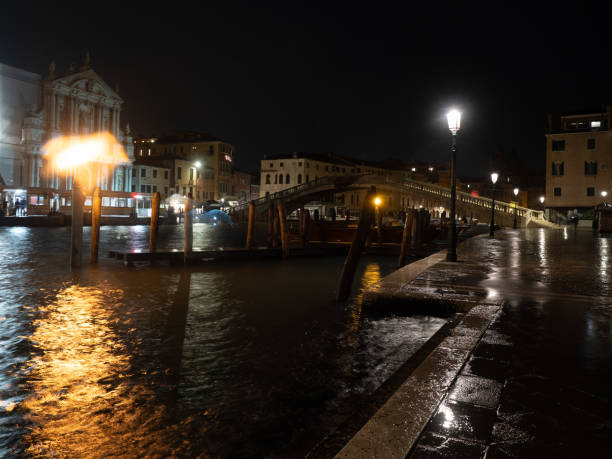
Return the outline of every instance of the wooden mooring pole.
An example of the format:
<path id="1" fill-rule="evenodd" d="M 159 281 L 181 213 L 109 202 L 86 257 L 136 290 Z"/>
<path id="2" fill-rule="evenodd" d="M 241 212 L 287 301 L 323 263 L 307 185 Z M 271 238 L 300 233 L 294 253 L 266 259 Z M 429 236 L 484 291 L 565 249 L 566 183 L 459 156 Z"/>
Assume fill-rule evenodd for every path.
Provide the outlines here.
<path id="1" fill-rule="evenodd" d="M 192 253 L 193 243 L 193 225 L 192 202 L 192 196 L 190 192 L 185 199 L 184 206 L 184 263 L 187 264 Z"/>
<path id="2" fill-rule="evenodd" d="M 371 187 L 366 196 L 360 215 L 358 227 L 343 267 L 340 279 L 337 296 L 337 302 L 345 301 L 350 296 L 350 292 L 353 279 L 371 227 L 374 219 L 374 203 L 372 202 L 376 192 L 375 187 Z"/>
<path id="3" fill-rule="evenodd" d="M 408 209 L 406 213 L 405 224 L 403 230 L 399 256 L 398 263 L 398 268 L 402 268 L 405 264 L 406 253 L 408 246 L 410 242 L 410 238 L 414 221 L 414 214 L 412 209 Z"/>
<path id="4" fill-rule="evenodd" d="M 160 192 L 154 192 L 152 200 L 152 205 L 150 226 L 149 245 L 149 249 L 152 254 L 156 251 L 156 247 L 158 228 L 159 222 L 160 200 Z"/>
<path id="5" fill-rule="evenodd" d="M 97 263 L 98 261 L 100 229 L 101 206 L 102 198 L 100 190 L 97 186 L 94 191 L 92 203 L 91 224 L 91 263 Z"/>
<path id="6" fill-rule="evenodd" d="M 271 203 L 269 208 L 268 211 L 267 217 L 268 229 L 268 248 L 273 247 L 274 243 L 274 219 L 275 211 L 273 203 Z"/>
<path id="7" fill-rule="evenodd" d="M 255 205 L 253 201 L 249 202 L 248 219 L 248 223 L 246 243 L 246 249 L 250 250 L 251 248 L 253 232 L 255 220 Z"/>
<path id="8" fill-rule="evenodd" d="M 71 268 L 80 268 L 82 264 L 83 220 L 83 196 L 81 188 L 77 181 L 73 181 L 72 197 L 72 201 L 71 205 L 72 209 L 71 230 Z"/>
<path id="9" fill-rule="evenodd" d="M 287 259 L 289 255 L 289 244 L 288 229 L 286 219 L 286 212 L 283 204 L 280 200 L 277 202 L 278 214 L 278 218 L 280 226 L 280 233 L 282 253 L 282 258 Z"/>

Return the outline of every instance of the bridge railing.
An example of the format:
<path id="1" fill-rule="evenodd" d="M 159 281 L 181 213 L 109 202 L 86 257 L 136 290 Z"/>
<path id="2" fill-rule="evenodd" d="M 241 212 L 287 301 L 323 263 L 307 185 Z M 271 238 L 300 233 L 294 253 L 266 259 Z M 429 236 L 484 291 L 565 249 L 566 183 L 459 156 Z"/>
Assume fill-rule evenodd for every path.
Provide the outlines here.
<path id="1" fill-rule="evenodd" d="M 275 200 L 297 195 L 299 193 L 309 190 L 328 185 L 334 185 L 342 179 L 346 179 L 345 177 L 327 176 L 328 177 L 323 177 L 288 188 L 259 198 L 252 201 L 256 207 L 264 206 Z M 236 213 L 248 209 L 249 205 L 249 202 L 230 208 L 230 213 Z"/>
<path id="2" fill-rule="evenodd" d="M 423 192 L 441 197 L 450 199 L 450 189 L 442 187 L 429 183 L 413 181 L 398 181 L 386 176 L 385 182 L 391 184 L 400 185 L 406 188 Z M 495 201 L 495 211 L 511 214 L 515 213 L 515 207 L 517 216 L 529 219 L 544 219 L 543 212 L 496 200 Z M 456 201 L 484 208 L 491 209 L 493 199 L 485 197 L 477 197 L 462 191 L 456 191 Z"/>

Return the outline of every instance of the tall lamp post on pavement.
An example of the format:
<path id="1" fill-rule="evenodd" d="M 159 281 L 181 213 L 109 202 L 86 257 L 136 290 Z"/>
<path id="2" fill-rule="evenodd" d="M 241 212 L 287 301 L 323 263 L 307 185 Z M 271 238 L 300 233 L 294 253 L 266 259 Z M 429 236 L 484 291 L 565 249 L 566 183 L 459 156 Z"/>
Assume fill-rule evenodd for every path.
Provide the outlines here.
<path id="1" fill-rule="evenodd" d="M 493 173 L 491 174 L 492 188 L 492 196 L 491 213 L 490 230 L 489 235 L 490 237 L 494 237 L 494 228 L 495 222 L 494 222 L 495 200 L 495 185 L 498 178 L 498 174 L 497 173 Z"/>
<path id="2" fill-rule="evenodd" d="M 544 196 L 540 196 L 539 199 L 542 209 L 543 215 L 543 219 L 545 219 L 545 218 L 544 214 L 545 210 L 544 204 L 545 198 Z"/>
<path id="3" fill-rule="evenodd" d="M 455 211 L 456 197 L 456 180 L 455 173 L 456 151 L 456 135 L 460 127 L 461 113 L 457 110 L 454 109 L 447 113 L 448 126 L 452 134 L 451 159 L 451 173 L 450 196 L 450 211 L 449 246 L 446 259 L 453 262 L 457 262 L 456 247 L 457 238 L 456 233 L 456 215 Z"/>
<path id="4" fill-rule="evenodd" d="M 519 188 L 514 188 L 513 192 L 515 197 L 515 201 L 514 221 L 513 228 L 516 229 L 517 229 L 517 216 L 518 198 Z"/>

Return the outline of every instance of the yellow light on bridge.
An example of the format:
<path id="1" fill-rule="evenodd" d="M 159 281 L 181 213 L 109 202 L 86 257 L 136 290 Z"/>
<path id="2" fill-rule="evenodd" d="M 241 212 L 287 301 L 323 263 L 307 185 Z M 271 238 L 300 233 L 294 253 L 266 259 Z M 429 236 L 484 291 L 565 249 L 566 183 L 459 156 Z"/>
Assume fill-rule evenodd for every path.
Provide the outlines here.
<path id="1" fill-rule="evenodd" d="M 381 198 L 379 197 L 375 197 L 374 199 L 374 203 L 377 207 L 378 206 L 381 204 Z"/>

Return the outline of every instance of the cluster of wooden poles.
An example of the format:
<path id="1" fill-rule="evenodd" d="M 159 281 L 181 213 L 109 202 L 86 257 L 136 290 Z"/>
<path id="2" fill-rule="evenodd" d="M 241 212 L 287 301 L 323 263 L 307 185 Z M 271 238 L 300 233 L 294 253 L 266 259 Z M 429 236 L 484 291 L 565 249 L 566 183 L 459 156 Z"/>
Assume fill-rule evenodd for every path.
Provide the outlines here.
<path id="1" fill-rule="evenodd" d="M 376 222 L 380 243 L 382 239 L 382 216 L 375 205 L 374 200 L 376 193 L 376 187 L 371 187 L 366 196 L 355 235 L 341 273 L 337 294 L 337 301 L 341 302 L 346 300 L 349 296 L 355 272 L 358 266 L 361 255 L 364 250 L 371 227 Z M 430 213 L 424 209 L 407 209 L 405 223 L 403 231 L 398 262 L 398 268 L 405 266 L 406 254 L 409 246 L 413 249 L 417 248 L 423 243 L 423 234 L 430 221 Z"/>
<path id="2" fill-rule="evenodd" d="M 74 185 L 72 195 L 71 250 L 71 266 L 76 269 L 82 265 L 83 194 L 79 185 Z M 96 188 L 93 193 L 91 217 L 91 254 L 90 261 L 94 264 L 98 262 L 99 248 L 101 207 L 102 199 L 100 189 Z M 184 209 L 184 256 L 186 264 L 191 255 L 193 248 L 193 202 L 191 194 L 185 198 Z M 149 252 L 155 252 L 157 248 L 157 237 L 159 224 L 160 206 L 160 192 L 154 192 L 152 200 L 152 205 L 149 238 Z"/>
<path id="3" fill-rule="evenodd" d="M 337 296 L 339 302 L 344 301 L 349 297 L 354 275 L 371 229 L 374 224 L 379 228 L 379 243 L 382 243 L 381 231 L 382 225 L 382 216 L 374 204 L 376 188 L 371 186 L 364 201 L 355 235 L 342 269 Z M 430 222 L 430 214 L 425 209 L 407 209 L 398 262 L 398 268 L 404 267 L 408 248 L 416 249 L 423 243 L 423 234 Z M 267 212 L 268 232 L 268 244 L 272 247 L 278 247 L 280 241 L 282 255 L 285 260 L 289 255 L 289 233 L 286 209 L 282 201 L 273 202 Z M 83 196 L 79 186 L 74 186 L 72 206 L 73 211 L 72 222 L 71 261 L 72 267 L 81 267 L 82 256 Z M 98 187 L 93 193 L 91 232 L 91 263 L 98 263 L 101 207 L 102 196 Z M 188 263 L 193 247 L 193 227 L 192 196 L 185 197 L 184 212 L 184 262 Z M 149 238 L 149 249 L 152 253 L 156 251 L 160 208 L 160 195 L 157 191 L 153 196 Z M 300 213 L 300 232 L 303 245 L 307 244 L 311 226 L 310 213 L 302 209 Z M 252 245 L 255 219 L 255 205 L 251 202 L 249 206 L 246 247 L 249 251 Z"/>

